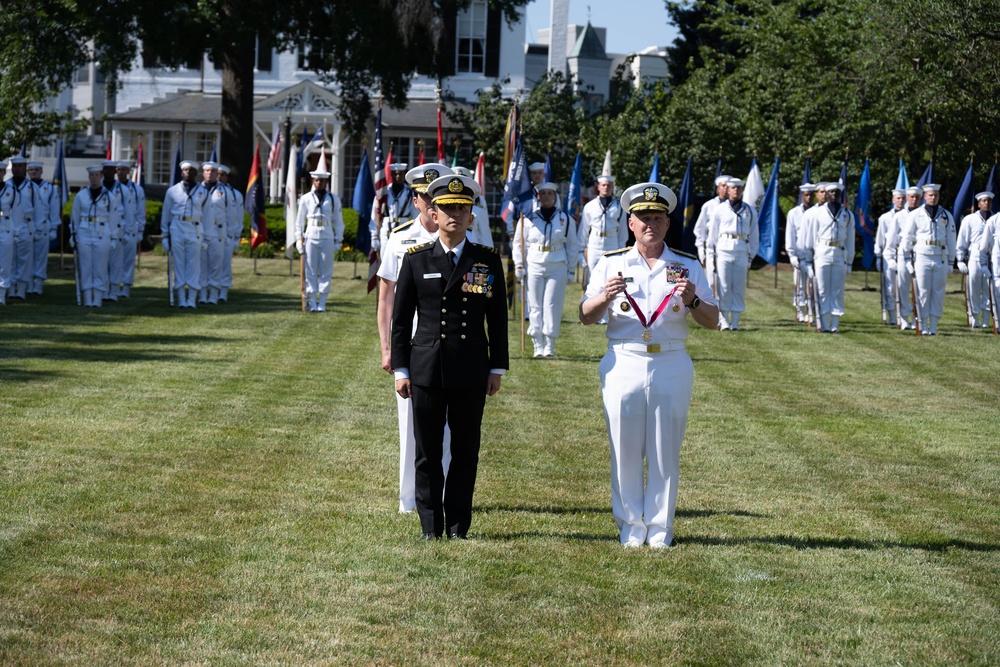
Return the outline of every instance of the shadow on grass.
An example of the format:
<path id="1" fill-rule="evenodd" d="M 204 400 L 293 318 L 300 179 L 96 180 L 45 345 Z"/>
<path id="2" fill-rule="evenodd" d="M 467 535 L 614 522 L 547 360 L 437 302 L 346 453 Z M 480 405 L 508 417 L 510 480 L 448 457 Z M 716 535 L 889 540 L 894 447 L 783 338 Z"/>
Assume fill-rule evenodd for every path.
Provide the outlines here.
<path id="1" fill-rule="evenodd" d="M 991 552 L 1000 551 L 1000 545 L 962 540 L 953 540 L 943 539 L 935 541 L 913 542 L 882 540 L 863 540 L 852 538 L 802 538 L 780 535 L 764 537 L 720 538 L 703 535 L 675 536 L 675 544 L 680 545 L 731 546 L 741 546 L 759 544 L 791 547 L 797 550 L 824 549 L 865 550 L 899 549 L 913 549 L 925 551 L 943 552 L 949 549 L 959 549 L 978 552 Z"/>
<path id="2" fill-rule="evenodd" d="M 66 374 L 58 371 L 48 371 L 26 370 L 15 368 L 0 368 L 0 383 L 25 383 L 42 381 L 46 381 L 50 379 L 65 377 Z M 2 357 L 2 349 L 0 349 L 0 357 Z"/>
<path id="3" fill-rule="evenodd" d="M 606 514 L 611 517 L 611 506 L 595 507 L 541 505 L 512 505 L 496 504 L 490 505 L 476 506 L 474 512 L 479 513 L 501 512 L 564 515 L 593 514 Z M 743 510 L 677 509 L 675 516 L 681 518 L 705 518 L 717 516 L 724 516 L 758 518 L 771 518 L 770 515 L 756 513 Z"/>

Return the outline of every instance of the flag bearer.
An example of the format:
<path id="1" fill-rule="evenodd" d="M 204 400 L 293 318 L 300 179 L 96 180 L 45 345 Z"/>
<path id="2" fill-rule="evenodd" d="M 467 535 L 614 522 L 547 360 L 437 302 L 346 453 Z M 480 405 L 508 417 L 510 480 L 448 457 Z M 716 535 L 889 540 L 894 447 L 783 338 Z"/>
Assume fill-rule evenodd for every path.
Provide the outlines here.
<path id="1" fill-rule="evenodd" d="M 325 312 L 333 270 L 335 253 L 340 249 L 344 232 L 340 199 L 329 191 L 330 172 L 317 170 L 310 173 L 313 189 L 299 198 L 298 213 L 295 224 L 296 245 L 299 253 L 305 255 L 305 287 L 309 300 L 309 312 Z"/>
<path id="2" fill-rule="evenodd" d="M 744 202 L 742 198 L 745 184 L 741 179 L 731 178 L 727 183 L 727 202 L 719 204 L 712 212 L 706 245 L 707 260 L 714 263 L 717 276 L 717 297 L 721 316 L 718 324 L 721 330 L 738 330 L 740 317 L 745 310 L 745 296 L 750 263 L 757 252 L 759 243 L 759 233 L 757 213 L 753 207 Z"/>
<path id="3" fill-rule="evenodd" d="M 796 309 L 797 322 L 808 322 L 807 276 L 801 271 L 800 261 L 803 251 L 801 246 L 803 235 L 804 216 L 812 207 L 813 198 L 817 188 L 815 184 L 808 183 L 800 185 L 801 203 L 792 208 L 786 216 L 785 247 L 793 269 L 794 284 L 793 305 Z"/>
<path id="4" fill-rule="evenodd" d="M 130 180 L 130 174 L 131 164 L 127 161 L 118 161 L 116 169 L 116 173 L 118 180 L 118 185 L 125 199 L 125 212 L 131 211 L 131 215 L 127 215 L 123 222 L 120 282 L 118 289 L 118 296 L 122 298 L 129 298 L 131 287 L 134 282 L 135 268 L 138 245 L 144 235 L 146 220 L 146 201 L 143 187 Z"/>
<path id="5" fill-rule="evenodd" d="M 917 314 L 923 335 L 936 335 L 938 323 L 943 313 L 946 278 L 954 263 L 956 254 L 956 230 L 952 214 L 939 204 L 940 184 L 928 184 L 923 186 L 924 204 L 913 211 L 901 229 L 901 239 L 899 251 L 907 271 L 915 280 L 917 307 Z"/>
<path id="6" fill-rule="evenodd" d="M 956 248 L 957 266 L 966 282 L 969 325 L 973 327 L 987 327 L 989 323 L 989 303 L 988 280 L 983 273 L 979 258 L 979 248 L 986 222 L 991 216 L 991 210 L 994 194 L 986 191 L 976 194 L 976 202 L 978 210 L 964 217 L 957 235 Z"/>
<path id="7" fill-rule="evenodd" d="M 883 320 L 891 326 L 896 326 L 899 306 L 898 282 L 896 256 L 897 247 L 890 248 L 889 241 L 893 239 L 898 247 L 898 232 L 899 212 L 903 210 L 905 199 L 905 189 L 893 189 L 892 194 L 893 208 L 880 216 L 874 246 L 874 253 L 877 259 L 877 266 L 882 276 L 882 298 Z"/>
<path id="8" fill-rule="evenodd" d="M 842 205 L 840 194 L 844 187 L 838 183 L 826 183 L 827 202 L 823 206 L 815 207 L 806 217 L 802 244 L 803 256 L 799 261 L 805 264 L 804 272 L 815 279 L 815 290 L 818 301 L 817 306 L 820 318 L 820 332 L 837 333 L 839 329 L 839 319 L 844 313 L 844 295 L 846 276 L 850 274 L 855 253 L 855 238 L 854 215 Z"/>
<path id="9" fill-rule="evenodd" d="M 598 197 L 584 205 L 580 222 L 578 236 L 578 243 L 580 250 L 579 262 L 587 266 L 589 274 L 606 252 L 625 247 L 628 241 L 627 217 L 614 193 L 615 181 L 611 174 L 603 174 L 597 178 Z M 603 317 L 600 323 L 605 324 L 607 319 Z"/>
<path id="10" fill-rule="evenodd" d="M 54 186 L 48 181 L 42 178 L 43 166 L 41 162 L 34 161 L 27 164 L 27 174 L 36 188 L 36 203 L 34 215 L 32 278 L 26 293 L 42 294 L 44 282 L 47 278 L 47 269 L 50 241 L 56 238 L 61 222 L 61 209 L 59 195 Z"/>
<path id="11" fill-rule="evenodd" d="M 87 168 L 89 187 L 79 191 L 73 201 L 70 225 L 71 236 L 70 243 L 76 250 L 76 261 L 80 262 L 77 270 L 84 307 L 100 307 L 109 287 L 109 252 L 118 235 L 115 208 L 118 204 L 114 196 L 102 183 L 103 165 L 93 165 Z"/>
<path id="12" fill-rule="evenodd" d="M 214 225 L 214 211 L 209 202 L 209 191 L 197 182 L 197 169 L 194 162 L 184 160 L 181 164 L 182 180 L 168 189 L 165 195 L 161 221 L 164 249 L 171 254 L 173 269 L 172 288 L 177 291 L 177 302 L 179 307 L 196 308 L 196 297 L 202 285 L 201 268 L 201 251 L 203 240 L 203 227 Z"/>
<path id="13" fill-rule="evenodd" d="M 13 234 L 13 261 L 10 282 L 10 296 L 20 299 L 24 299 L 34 274 L 34 248 L 35 210 L 39 198 L 34 184 L 26 177 L 27 159 L 21 156 L 12 156 L 9 161 L 12 177 L 3 184 L 3 195 L 6 199 L 5 215 L 9 216 Z"/>
<path id="14" fill-rule="evenodd" d="M 232 265 L 233 255 L 237 247 L 244 229 L 244 219 L 245 211 L 243 194 L 237 189 L 228 184 L 230 170 L 228 166 L 220 164 L 218 180 L 220 186 L 224 186 L 229 203 L 227 207 L 228 214 L 226 242 L 223 251 L 223 263 L 222 280 L 218 300 L 225 303 L 228 299 L 228 291 L 233 286 L 232 271 Z"/>

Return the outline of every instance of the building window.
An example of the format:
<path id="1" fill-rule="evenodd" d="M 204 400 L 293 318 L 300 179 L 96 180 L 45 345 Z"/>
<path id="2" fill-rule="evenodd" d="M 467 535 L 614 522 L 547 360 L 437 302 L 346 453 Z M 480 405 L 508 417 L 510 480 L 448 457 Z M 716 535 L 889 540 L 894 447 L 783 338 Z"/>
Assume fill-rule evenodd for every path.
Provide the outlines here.
<path id="1" fill-rule="evenodd" d="M 468 8 L 458 13 L 456 21 L 456 73 L 468 73 L 483 74 L 485 70 L 486 40 L 487 32 L 487 0 L 474 0 Z"/>
<path id="2" fill-rule="evenodd" d="M 149 181 L 155 183 L 170 184 L 170 179 L 173 166 L 172 143 L 172 131 L 152 130 L 149 151 L 149 164 L 150 168 Z"/>
<path id="3" fill-rule="evenodd" d="M 260 72 L 271 72 L 273 65 L 273 44 L 270 35 L 262 35 L 258 34 L 256 46 L 256 69 Z"/>
<path id="4" fill-rule="evenodd" d="M 383 148 L 386 159 L 391 159 L 393 163 L 407 163 L 409 168 L 416 167 L 418 162 L 417 155 L 418 148 L 416 142 L 409 137 L 393 136 L 388 136 L 384 138 L 385 143 Z M 391 156 L 388 154 L 391 146 Z"/>
<path id="5" fill-rule="evenodd" d="M 193 156 L 185 159 L 191 159 L 198 165 L 200 170 L 200 164 L 209 160 L 213 151 L 216 146 L 217 136 L 216 132 L 194 132 L 188 134 L 188 145 L 191 146 L 193 140 L 193 152 L 188 154 Z"/>
<path id="6" fill-rule="evenodd" d="M 326 69 L 326 54 L 321 50 L 315 50 L 308 46 L 303 46 L 298 49 L 297 66 L 298 71 L 322 71 Z"/>

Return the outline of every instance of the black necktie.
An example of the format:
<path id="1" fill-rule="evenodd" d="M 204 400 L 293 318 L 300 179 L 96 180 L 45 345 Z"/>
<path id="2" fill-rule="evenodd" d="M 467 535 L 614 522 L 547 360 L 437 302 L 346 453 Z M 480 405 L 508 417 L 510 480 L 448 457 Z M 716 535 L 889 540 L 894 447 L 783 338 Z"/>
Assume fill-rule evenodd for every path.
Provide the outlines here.
<path id="1" fill-rule="evenodd" d="M 455 250 L 449 250 L 447 254 L 448 257 L 453 267 L 457 265 L 457 257 L 454 251 Z"/>

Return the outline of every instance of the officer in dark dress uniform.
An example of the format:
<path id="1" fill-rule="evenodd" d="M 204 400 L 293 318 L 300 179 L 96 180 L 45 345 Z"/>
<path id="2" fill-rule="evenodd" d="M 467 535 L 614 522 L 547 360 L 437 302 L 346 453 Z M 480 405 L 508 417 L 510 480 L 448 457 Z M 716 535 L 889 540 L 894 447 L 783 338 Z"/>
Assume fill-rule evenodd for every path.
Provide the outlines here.
<path id="1" fill-rule="evenodd" d="M 412 399 L 416 450 L 415 470 L 416 504 L 424 540 L 447 536 L 465 539 L 471 522 L 472 501 L 479 456 L 482 417 L 486 396 L 496 394 L 509 363 L 504 269 L 495 249 L 466 241 L 466 233 L 472 224 L 472 206 L 481 189 L 472 178 L 446 174 L 427 186 L 434 205 L 432 215 L 439 227 L 438 240 L 412 248 L 403 258 L 396 286 L 392 325 L 391 355 L 399 396 Z M 451 461 L 446 483 L 442 465 L 442 442 L 446 420 L 451 432 Z M 413 315 L 419 317 L 416 332 L 412 333 Z"/>

